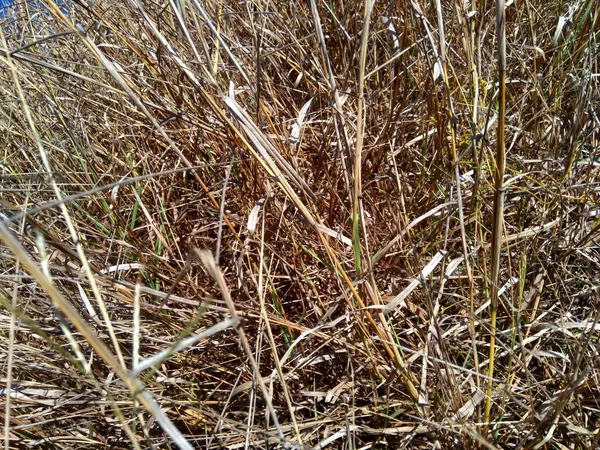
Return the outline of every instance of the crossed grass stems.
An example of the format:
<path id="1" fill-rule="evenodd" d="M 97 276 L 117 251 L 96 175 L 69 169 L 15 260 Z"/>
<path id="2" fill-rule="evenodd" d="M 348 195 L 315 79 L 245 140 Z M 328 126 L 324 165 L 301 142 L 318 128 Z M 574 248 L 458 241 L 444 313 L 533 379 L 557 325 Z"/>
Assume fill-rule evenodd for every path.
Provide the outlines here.
<path id="1" fill-rule="evenodd" d="M 433 68 L 439 67 L 443 95 L 434 99 L 438 102 L 438 131 L 448 129 L 448 140 L 440 145 L 450 155 L 452 180 L 444 180 L 447 187 L 442 209 L 437 205 L 410 222 L 402 188 L 406 183 L 398 171 L 394 153 L 395 181 L 401 196 L 402 210 L 398 215 L 403 223 L 402 233 L 382 247 L 382 250 L 370 257 L 375 230 L 368 227 L 364 199 L 363 177 L 365 125 L 368 109 L 364 90 L 372 73 L 367 71 L 374 2 L 365 2 L 358 55 L 355 127 L 349 126 L 349 115 L 343 114 L 346 99 L 341 98 L 317 2 L 310 2 L 310 17 L 322 62 L 322 77 L 328 82 L 329 98 L 333 107 L 332 122 L 341 156 L 339 161 L 345 178 L 346 198 L 352 199 L 349 209 L 353 268 L 350 274 L 347 258 L 336 241 L 341 239 L 320 217 L 323 212 L 312 187 L 301 174 L 299 162 L 290 162 L 271 138 L 257 125 L 257 119 L 274 126 L 267 106 L 259 98 L 269 94 L 253 79 L 248 67 L 235 55 L 222 30 L 226 25 L 221 4 L 213 18 L 199 2 L 193 2 L 194 18 L 203 20 L 210 32 L 213 50 L 210 60 L 216 64 L 200 64 L 201 78 L 188 60 L 182 58 L 152 10 L 151 14 L 140 3 L 132 2 L 136 12 L 144 21 L 147 39 L 149 35 L 159 44 L 169 62 L 177 70 L 198 98 L 224 127 L 241 151 L 254 162 L 250 173 L 258 177 L 262 172 L 266 191 L 281 192 L 311 227 L 318 240 L 312 246 L 320 251 L 309 250 L 308 252 L 319 264 L 327 263 L 345 292 L 341 297 L 359 333 L 354 349 L 370 362 L 372 372 L 383 385 L 393 385 L 398 378 L 415 406 L 414 414 L 405 414 L 416 422 L 413 430 L 425 433 L 438 429 L 450 434 L 462 433 L 480 444 L 491 448 L 495 445 L 489 439 L 500 439 L 497 428 L 494 436 L 489 427 L 503 422 L 492 418 L 492 406 L 496 402 L 500 410 L 508 401 L 524 403 L 514 393 L 520 389 L 515 383 L 519 367 L 533 388 L 536 377 L 527 367 L 526 356 L 532 352 L 525 349 L 531 328 L 526 328 L 524 336 L 521 324 L 525 318 L 517 305 L 531 294 L 533 302 L 540 302 L 541 283 L 526 284 L 529 263 L 525 254 L 518 260 L 518 288 L 512 297 L 518 300 L 507 310 L 510 321 L 503 334 L 511 335 L 508 344 L 497 342 L 501 257 L 509 254 L 510 244 L 554 230 L 559 220 L 566 221 L 566 215 L 523 229 L 509 236 L 506 232 L 503 199 L 509 184 L 505 180 L 504 171 L 506 166 L 505 134 L 507 111 L 506 109 L 506 52 L 504 6 L 502 1 L 496 3 L 496 40 L 498 45 L 498 88 L 487 90 L 492 92 L 492 97 L 481 97 L 481 39 L 484 21 L 479 22 L 479 30 L 467 14 L 457 14 L 458 28 L 463 34 L 464 52 L 470 77 L 471 121 L 474 125 L 483 122 L 478 111 L 491 99 L 498 98 L 495 164 L 490 163 L 488 172 L 493 175 L 494 186 L 491 188 L 493 202 L 490 269 L 488 270 L 485 256 L 479 261 L 475 255 L 481 249 L 487 250 L 481 201 L 471 192 L 476 213 L 465 219 L 461 175 L 460 136 L 456 123 L 456 99 L 467 97 L 465 90 L 456 90 L 452 81 L 456 74 L 449 75 L 450 66 L 446 47 L 444 23 L 451 23 L 444 17 L 444 9 L 438 0 L 435 10 L 438 31 L 434 32 L 429 17 L 430 10 L 424 10 L 416 2 L 410 11 L 415 23 L 422 24 L 424 34 L 419 46 L 429 41 L 435 57 L 430 59 Z M 258 263 L 247 255 L 248 269 L 259 299 L 258 321 L 264 327 L 272 354 L 274 367 L 284 392 L 285 406 L 292 422 L 289 429 L 281 425 L 243 327 L 239 327 L 239 316 L 224 278 L 215 261 L 208 253 L 192 251 L 192 255 L 201 258 L 206 269 L 218 286 L 226 305 L 220 309 L 231 317 L 203 332 L 187 337 L 193 327 L 186 327 L 169 350 L 133 365 L 129 372 L 121 351 L 122 343 L 117 335 L 98 283 L 102 271 L 91 265 L 80 236 L 82 224 L 71 218 L 87 212 L 74 201 L 87 198 L 98 189 L 69 197 L 60 188 L 55 176 L 47 177 L 50 194 L 57 198 L 34 212 L 58 208 L 75 248 L 62 248 L 71 259 L 80 262 L 89 289 L 103 319 L 93 318 L 100 326 L 103 324 L 114 349 L 114 355 L 87 322 L 55 286 L 42 240 L 55 233 L 46 233 L 38 238 L 39 263 L 33 261 L 11 231 L 1 224 L 0 235 L 18 262 L 14 263 L 16 276 L 11 295 L 2 296 L 5 307 L 11 311 L 8 355 L 13 355 L 17 318 L 27 323 L 40 336 L 48 336 L 40 326 L 16 307 L 20 289 L 20 268 L 22 265 L 50 297 L 56 309 L 67 319 L 60 323 L 76 358 L 69 354 L 69 360 L 89 377 L 89 362 L 69 330 L 67 320 L 84 337 L 85 340 L 133 394 L 135 403 L 140 402 L 159 422 L 162 428 L 180 448 L 193 448 L 186 437 L 172 424 L 172 420 L 158 406 L 148 389 L 144 388 L 143 378 L 147 383 L 152 375 L 142 377 L 139 367 L 148 368 L 228 327 L 234 327 L 277 434 L 275 437 L 267 433 L 265 439 L 302 446 L 307 438 L 305 428 L 296 418 L 293 393 L 288 390 L 288 381 L 278 354 L 277 337 L 270 326 L 279 322 L 268 313 L 265 301 L 266 284 L 273 288 L 272 264 L 266 264 L 264 229 L 261 235 Z M 443 280 L 437 298 L 434 301 L 430 287 L 424 296 L 427 306 L 424 312 L 412 303 L 415 312 L 436 331 L 428 333 L 429 346 L 442 357 L 433 356 L 401 343 L 398 325 L 391 322 L 396 311 L 386 305 L 378 282 L 375 263 L 385 258 L 393 246 L 405 239 L 410 242 L 410 229 L 428 221 L 447 208 L 444 247 L 448 246 L 448 235 L 453 235 L 449 220 L 457 215 L 461 258 L 454 259 L 447 265 L 433 255 L 431 261 L 446 267 L 444 274 L 450 278 L 457 265 L 464 264 L 468 294 L 449 304 L 462 308 L 467 325 L 474 371 L 451 362 L 442 341 L 436 342 L 435 333 L 441 330 L 436 311 L 443 293 Z M 223 226 L 231 237 L 229 245 L 245 246 L 244 238 L 225 210 L 227 181 L 221 191 L 214 191 L 201 176 L 219 166 L 194 164 L 167 128 L 168 122 L 160 121 L 154 111 L 164 113 L 164 108 L 143 98 L 142 92 L 121 64 L 108 56 L 104 46 L 99 46 L 90 33 L 83 33 L 56 6 L 48 5 L 49 10 L 65 30 L 54 37 L 73 37 L 110 77 L 108 82 L 78 73 L 37 56 L 22 53 L 30 49 L 30 46 L 21 46 L 19 52 L 9 51 L 9 44 L 3 40 L 2 62 L 6 62 L 29 137 L 42 161 L 42 171 L 49 175 L 58 173 L 55 166 L 60 160 L 51 157 L 49 149 L 56 150 L 56 145 L 41 137 L 36 123 L 36 105 L 28 101 L 20 80 L 28 80 L 30 75 L 21 63 L 31 64 L 37 70 L 47 69 L 43 72 L 48 81 L 58 74 L 88 83 L 127 101 L 140 115 L 134 120 L 139 123 L 144 120 L 151 124 L 152 132 L 162 143 L 162 156 L 173 155 L 205 195 L 207 207 L 216 212 L 218 249 L 223 235 Z M 545 408 L 552 413 L 541 415 L 533 428 L 519 438 L 518 446 L 538 447 L 551 439 L 561 418 L 561 413 L 591 374 L 593 356 L 584 356 L 597 322 L 597 316 L 588 316 L 591 326 L 582 321 L 578 328 L 584 331 L 577 340 L 574 369 L 566 375 L 565 385 L 556 394 L 551 408 Z M 126 183 L 119 181 L 104 187 L 107 190 L 120 189 L 128 183 L 137 186 L 133 193 L 134 207 L 128 226 L 122 230 L 122 238 L 129 236 L 144 216 L 156 237 L 154 252 L 165 268 L 182 250 L 169 242 L 177 233 L 169 226 L 167 217 L 161 213 L 159 223 L 155 224 L 141 182 L 158 178 L 159 174 L 133 176 Z M 472 397 L 448 395 L 450 406 L 441 407 L 456 413 L 450 418 L 439 420 L 439 413 L 433 413 L 427 385 L 427 363 L 436 364 L 440 379 L 455 383 L 455 375 L 449 368 L 472 374 L 477 389 Z M 236 99 L 235 86 L 224 86 L 217 64 L 219 52 L 227 57 L 242 81 L 252 88 L 260 105 L 254 117 Z M 583 2 L 574 20 L 576 26 L 565 39 L 566 44 L 572 46 L 582 62 L 585 58 L 582 45 L 587 29 L 593 33 L 587 39 L 595 39 L 594 26 L 598 22 L 591 2 Z M 582 175 L 576 169 L 582 150 L 571 134 L 569 144 L 571 145 L 563 168 L 562 181 L 570 180 L 573 184 L 591 185 L 589 181 L 594 168 L 594 154 L 591 155 L 588 171 Z M 181 42 L 188 43 L 190 51 L 201 62 L 203 50 L 197 49 L 189 29 L 189 10 L 181 9 L 176 2 L 171 5 L 170 21 Z M 424 263 L 417 260 L 413 283 L 389 300 L 389 305 L 410 307 L 409 296 L 422 283 L 427 288 Z M 480 191 L 484 190 L 486 166 L 480 158 L 487 158 L 483 144 L 475 140 L 476 132 L 470 144 L 475 165 L 475 184 Z M 144 59 L 141 48 L 133 40 L 128 41 L 118 24 L 109 22 L 109 17 L 94 17 L 121 39 L 123 44 Z M 176 297 L 173 293 L 177 283 L 167 277 L 151 276 L 145 279 L 153 292 L 159 291 L 162 284 L 170 284 L 171 291 L 163 297 L 164 303 Z M 115 401 L 108 402 L 130 440 L 137 449 L 142 445 Z M 534 195 L 540 199 L 555 192 L 540 188 L 544 184 L 527 174 L 516 174 L 510 181 L 527 178 L 532 184 L 522 190 L 534 190 Z M 593 242 L 595 228 L 583 228 L 584 222 L 569 231 L 578 238 L 578 245 Z M 294 326 L 308 337 L 310 331 L 319 332 L 329 324 L 320 324 L 317 328 L 299 328 L 284 317 L 278 318 L 290 335 Z M 25 227 L 25 217 L 30 214 L 27 198 L 32 190 L 26 191 L 25 202 L 14 208 L 26 212 L 11 216 L 15 224 L 21 220 L 21 228 Z M 82 156 L 78 161 L 87 177 L 98 183 L 103 179 Z M 424 358 L 421 379 L 409 367 L 410 352 Z M 509 357 L 509 370 L 496 377 L 495 364 L 498 356 Z M 481 318 L 487 307 L 475 304 L 481 292 L 489 299 L 489 325 Z M 139 317 L 141 285 L 133 285 L 134 317 Z M 480 361 L 482 336 L 489 336 L 488 361 Z M 94 226 L 108 235 L 112 234 L 100 217 L 89 216 Z M 135 328 L 133 361 L 139 358 L 139 322 Z M 557 98 L 564 74 L 559 74 L 550 92 Z M 7 392 L 11 392 L 12 361 L 8 360 Z M 250 24 L 257 42 L 266 35 L 258 32 L 258 22 Z M 551 201 L 543 200 L 547 208 L 538 217 L 551 217 Z M 101 200 L 103 213 L 111 215 L 111 201 Z M 584 117 L 585 102 L 580 102 L 575 116 Z M 6 403 L 6 424 L 9 429 L 11 410 L 9 401 Z M 346 428 L 346 436 L 361 428 L 353 424 Z M 473 416 L 480 418 L 471 425 L 460 420 Z M 148 63 L 148 70 L 160 78 L 160 71 Z M 163 199 L 157 197 L 157 211 L 164 211 Z M 259 58 L 253 75 L 266 76 L 259 67 Z M 485 118 L 484 135 L 489 132 L 490 116 Z M 590 201 L 594 194 L 588 192 L 578 198 Z M 549 244 L 561 255 L 557 239 Z M 477 393 L 485 390 L 485 400 L 481 411 L 481 398 Z M 536 309 L 528 316 L 530 326 L 536 317 Z M 174 281 L 181 281 L 185 274 L 181 269 Z M 592 95 L 582 89 L 581 99 Z M 172 175 L 174 171 L 162 171 L 161 175 Z M 472 251 L 472 241 L 481 243 Z M 291 430 L 293 438 L 286 437 L 286 430 Z M 562 56 L 557 52 L 551 57 L 557 60 Z M 234 163 L 223 163 L 231 171 Z M 225 422 L 219 417 L 217 429 Z M 189 324 L 195 324 L 200 319 L 196 317 Z M 581 130 L 587 129 L 579 120 Z M 53 239 L 58 246 L 61 238 Z M 474 1 L 472 11 L 478 11 Z M 392 364 L 391 370 L 382 370 Z M 487 376 L 481 368 L 487 367 Z M 142 163 L 149 158 L 144 154 Z M 145 422 L 140 414 L 139 423 Z M 5 436 L 6 447 L 10 438 Z M 509 274 L 512 268 L 509 257 Z M 488 114 L 493 108 L 488 104 Z M 318 256 L 323 251 L 327 257 Z M 500 345 L 500 355 L 495 350 Z M 392 58 L 385 64 L 392 65 Z"/>

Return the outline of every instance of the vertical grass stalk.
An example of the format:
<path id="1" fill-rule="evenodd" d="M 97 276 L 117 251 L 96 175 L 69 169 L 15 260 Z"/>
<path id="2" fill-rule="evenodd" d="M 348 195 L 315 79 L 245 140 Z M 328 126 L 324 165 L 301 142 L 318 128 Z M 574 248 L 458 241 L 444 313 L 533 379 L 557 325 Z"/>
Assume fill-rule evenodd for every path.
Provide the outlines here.
<path id="1" fill-rule="evenodd" d="M 366 58 L 370 25 L 370 17 L 374 4 L 374 0 L 367 0 L 365 4 L 364 19 L 362 31 L 359 62 L 359 76 L 357 116 L 356 145 L 354 159 L 354 181 L 352 213 L 353 241 L 355 261 L 357 277 L 361 275 L 360 225 L 361 217 L 362 179 L 362 154 L 364 127 L 364 95 Z"/>
<path id="2" fill-rule="evenodd" d="M 496 0 L 496 27 L 498 43 L 499 100 L 499 109 L 497 139 L 495 185 L 495 199 L 493 219 L 491 264 L 490 277 L 491 288 L 490 329 L 490 339 L 487 396 L 486 400 L 484 421 L 488 425 L 490 418 L 494 369 L 496 321 L 498 306 L 498 283 L 500 264 L 501 240 L 504 216 L 504 185 L 503 181 L 505 169 L 505 117 L 506 109 L 505 105 L 506 89 L 506 41 L 505 18 L 505 0 Z"/>
<path id="3" fill-rule="evenodd" d="M 451 163 L 453 168 L 452 172 L 454 177 L 461 241 L 465 266 L 469 283 L 470 330 L 475 366 L 478 367 L 478 358 L 475 331 L 475 322 L 474 313 L 475 309 L 474 300 L 474 283 L 467 242 L 460 175 L 460 163 L 457 148 L 457 124 L 448 77 L 446 44 L 445 37 L 443 15 L 441 0 L 436 0 L 436 4 L 438 24 L 438 30 L 440 45 L 440 53 L 439 57 L 442 70 L 444 84 L 447 97 L 448 113 L 450 117 L 451 125 L 450 129 L 451 137 Z M 476 96 L 474 99 L 474 111 L 477 109 L 476 100 Z M 477 377 L 477 385 L 479 388 L 479 377 Z M 471 53 L 469 48 L 468 53 Z M 465 42 L 467 38 L 465 35 Z M 474 115 L 476 118 L 476 111 Z"/>

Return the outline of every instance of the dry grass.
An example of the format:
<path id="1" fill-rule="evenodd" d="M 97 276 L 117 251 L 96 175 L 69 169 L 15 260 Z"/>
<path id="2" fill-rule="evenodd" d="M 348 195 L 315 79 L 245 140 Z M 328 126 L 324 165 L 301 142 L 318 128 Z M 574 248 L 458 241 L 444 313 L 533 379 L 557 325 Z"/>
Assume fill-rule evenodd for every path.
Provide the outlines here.
<path id="1" fill-rule="evenodd" d="M 71 2 L 68 15 L 49 1 L 43 14 L 23 2 L 0 29 L 0 141 L 2 145 L 0 207 L 0 325 L 3 441 L 5 448 L 438 448 L 593 449 L 600 439 L 599 367 L 600 169 L 600 4 L 594 0 L 548 1 L 517 0 L 506 5 L 506 89 L 499 76 L 496 7 L 492 1 L 322 2 L 190 0 Z"/>

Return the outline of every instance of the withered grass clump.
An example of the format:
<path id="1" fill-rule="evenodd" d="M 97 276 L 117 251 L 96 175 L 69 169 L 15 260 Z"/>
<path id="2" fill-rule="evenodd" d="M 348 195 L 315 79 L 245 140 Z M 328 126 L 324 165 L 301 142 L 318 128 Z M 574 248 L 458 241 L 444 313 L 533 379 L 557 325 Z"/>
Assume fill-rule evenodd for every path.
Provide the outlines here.
<path id="1" fill-rule="evenodd" d="M 599 444 L 600 187 L 600 4 L 594 0 L 548 1 L 325 2 L 168 0 L 86 1 L 17 3 L 0 20 L 0 239 L 0 343 L 3 448 L 302 448 L 516 448 L 596 448 Z"/>

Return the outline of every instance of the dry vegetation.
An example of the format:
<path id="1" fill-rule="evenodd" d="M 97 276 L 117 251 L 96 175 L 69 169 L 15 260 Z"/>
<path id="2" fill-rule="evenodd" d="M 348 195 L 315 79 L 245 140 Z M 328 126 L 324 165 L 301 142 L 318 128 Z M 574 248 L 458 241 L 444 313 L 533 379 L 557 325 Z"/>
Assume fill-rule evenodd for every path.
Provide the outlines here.
<path id="1" fill-rule="evenodd" d="M 433 448 L 596 449 L 600 438 L 599 341 L 600 181 L 600 3 L 594 0 L 515 0 L 506 5 L 506 108 L 502 105 L 497 7 L 493 0 L 404 2 L 183 0 L 73 1 L 61 10 L 49 1 L 43 13 L 24 2 L 3 22 L 0 46 L 0 213 L 0 357 L 2 441 L 6 448 Z"/>

